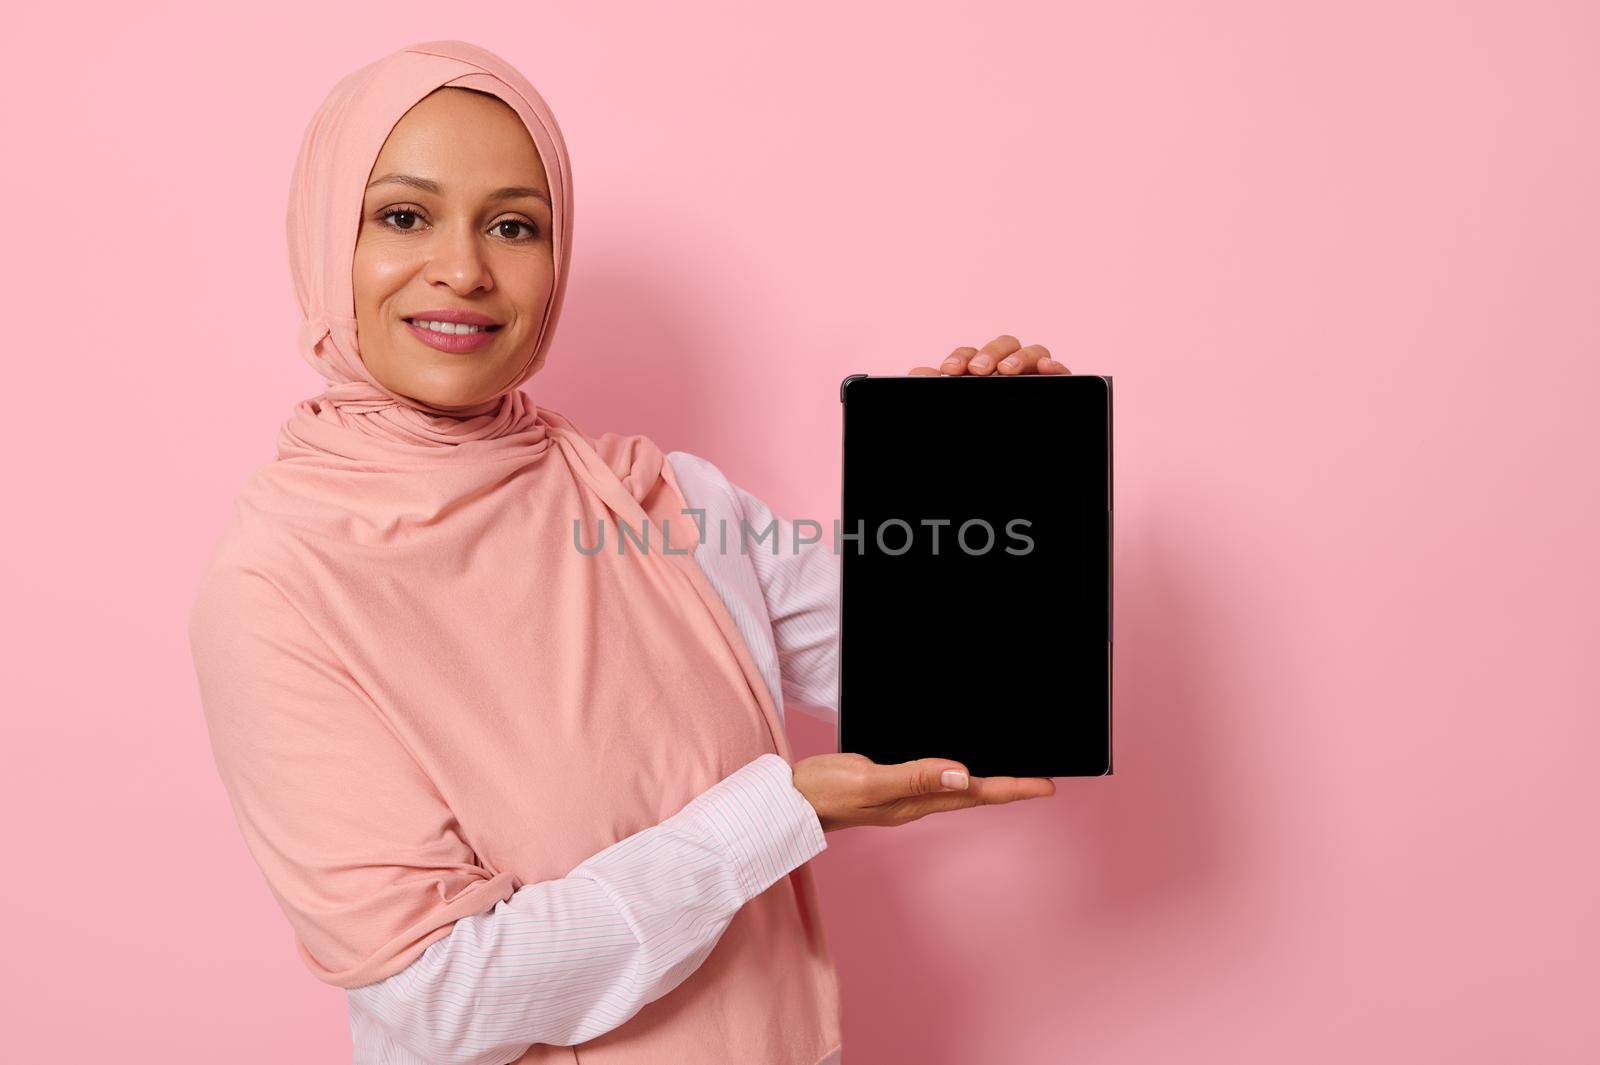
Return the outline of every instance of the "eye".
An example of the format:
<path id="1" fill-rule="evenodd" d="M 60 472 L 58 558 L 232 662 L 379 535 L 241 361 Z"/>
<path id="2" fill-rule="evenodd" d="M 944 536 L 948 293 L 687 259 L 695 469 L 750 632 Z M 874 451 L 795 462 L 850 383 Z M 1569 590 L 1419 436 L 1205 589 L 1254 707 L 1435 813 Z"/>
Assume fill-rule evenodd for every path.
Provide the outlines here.
<path id="1" fill-rule="evenodd" d="M 528 231 L 528 235 L 525 239 L 530 240 L 534 239 L 539 231 L 538 227 L 532 223 L 519 219 L 505 219 L 498 222 L 492 228 L 496 230 L 501 230 L 505 227 L 522 227 Z"/>
<path id="2" fill-rule="evenodd" d="M 415 220 L 420 220 L 420 212 L 414 209 L 406 207 L 391 207 L 383 211 L 379 216 L 381 221 L 402 232 L 414 232 L 415 226 L 408 226 L 394 225 L 388 222 L 392 218 L 405 217 Z"/>

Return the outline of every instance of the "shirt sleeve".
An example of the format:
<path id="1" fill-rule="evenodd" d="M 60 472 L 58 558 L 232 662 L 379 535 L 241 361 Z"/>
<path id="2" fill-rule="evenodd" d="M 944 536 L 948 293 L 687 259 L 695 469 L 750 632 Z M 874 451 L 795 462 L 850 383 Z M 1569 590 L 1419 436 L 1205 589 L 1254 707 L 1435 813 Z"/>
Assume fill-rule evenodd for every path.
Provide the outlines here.
<path id="1" fill-rule="evenodd" d="M 777 754 L 767 752 L 721 780 L 664 821 L 624 839 L 584 861 L 564 878 L 526 885 L 486 914 L 459 919 L 449 937 L 433 945 L 408 969 L 380 983 L 349 991 L 353 1030 L 382 1045 L 377 1060 L 409 1060 L 395 1051 L 408 1050 L 424 1061 L 463 1065 L 502 1065 L 521 1056 L 532 1043 L 575 1045 L 615 1028 L 686 979 L 707 957 L 740 907 L 827 847 L 816 811 L 793 785 L 791 766 Z"/>
<path id="2" fill-rule="evenodd" d="M 691 453 L 675 451 L 668 454 L 689 505 L 700 510 L 702 542 L 695 555 L 724 598 L 751 647 L 770 642 L 777 665 L 776 687 L 784 699 L 796 700 L 811 716 L 837 724 L 838 706 L 841 566 L 830 529 L 819 522 L 797 522 L 778 516 L 763 500 L 732 482 L 712 462 Z"/>
<path id="3" fill-rule="evenodd" d="M 817 716 L 836 722 L 838 705 L 840 611 L 840 561 L 833 547 L 831 531 L 824 529 L 816 541 L 801 543 L 819 535 L 809 524 L 803 527 L 804 536 L 797 535 L 796 522 L 777 516 L 765 502 L 741 487 L 729 481 L 740 510 L 751 531 L 746 544 L 767 607 L 778 658 L 784 697 L 828 711 Z"/>

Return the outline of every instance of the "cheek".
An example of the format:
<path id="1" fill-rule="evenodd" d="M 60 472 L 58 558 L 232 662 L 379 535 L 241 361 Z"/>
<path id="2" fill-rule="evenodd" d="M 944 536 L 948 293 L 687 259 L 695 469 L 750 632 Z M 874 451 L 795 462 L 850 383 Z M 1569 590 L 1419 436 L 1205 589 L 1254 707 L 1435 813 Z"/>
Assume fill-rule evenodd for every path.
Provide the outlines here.
<path id="1" fill-rule="evenodd" d="M 370 319 L 379 315 L 383 302 L 398 292 L 412 272 L 411 265 L 404 255 L 394 250 L 385 248 L 380 244 L 365 246 L 358 244 L 352 268 L 353 293 L 358 318 Z"/>

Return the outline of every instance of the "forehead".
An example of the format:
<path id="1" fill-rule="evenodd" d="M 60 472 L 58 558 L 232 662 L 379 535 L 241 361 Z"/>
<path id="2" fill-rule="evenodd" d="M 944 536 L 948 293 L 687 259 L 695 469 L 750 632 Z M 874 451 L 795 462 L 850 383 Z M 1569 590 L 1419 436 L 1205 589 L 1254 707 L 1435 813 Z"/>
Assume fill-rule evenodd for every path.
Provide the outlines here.
<path id="1" fill-rule="evenodd" d="M 516 185 L 548 190 L 545 169 L 533 139 L 514 110 L 503 101 L 489 94 L 454 87 L 437 90 L 414 105 L 394 126 L 380 150 L 369 175 L 369 184 L 390 174 L 408 175 L 429 181 L 441 195 L 474 194 Z"/>

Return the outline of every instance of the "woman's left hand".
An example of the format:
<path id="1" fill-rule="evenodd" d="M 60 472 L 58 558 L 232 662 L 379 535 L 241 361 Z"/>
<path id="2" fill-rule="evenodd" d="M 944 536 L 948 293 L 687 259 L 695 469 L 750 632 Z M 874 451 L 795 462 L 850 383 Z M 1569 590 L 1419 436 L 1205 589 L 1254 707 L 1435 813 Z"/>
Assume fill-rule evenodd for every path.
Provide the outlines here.
<path id="1" fill-rule="evenodd" d="M 969 346 L 956 348 L 938 369 L 925 366 L 912 367 L 909 375 L 964 375 L 985 376 L 997 373 L 1003 376 L 1033 373 L 1044 374 L 1067 374 L 1071 371 L 1063 364 L 1053 359 L 1045 346 L 1036 344 L 1024 347 L 1013 335 L 1001 334 L 978 350 Z"/>

